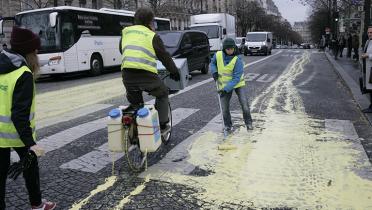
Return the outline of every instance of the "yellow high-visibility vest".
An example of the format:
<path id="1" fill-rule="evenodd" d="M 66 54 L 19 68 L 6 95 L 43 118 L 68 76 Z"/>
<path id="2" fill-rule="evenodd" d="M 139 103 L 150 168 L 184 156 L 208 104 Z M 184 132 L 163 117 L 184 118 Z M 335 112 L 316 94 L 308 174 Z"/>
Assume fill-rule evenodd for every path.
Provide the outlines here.
<path id="1" fill-rule="evenodd" d="M 236 56 L 225 66 L 223 58 L 223 53 L 222 51 L 218 51 L 216 54 L 217 68 L 219 76 L 218 79 L 218 86 L 219 90 L 222 90 L 232 78 L 234 68 L 238 57 Z M 244 76 L 244 72 L 241 77 L 239 82 L 234 86 L 234 89 L 237 88 L 244 86 L 245 86 Z"/>
<path id="2" fill-rule="evenodd" d="M 17 81 L 24 72 L 28 72 L 32 73 L 30 69 L 26 66 L 23 66 L 18 69 L 14 71 L 10 72 L 6 74 L 0 74 L 0 99 L 1 103 L 0 110 L 0 148 L 19 147 L 24 147 L 24 144 L 20 138 L 18 133 L 11 119 L 12 100 L 15 86 Z M 34 140 L 36 140 L 35 123 L 35 87 L 33 97 L 29 118 Z"/>
<path id="3" fill-rule="evenodd" d="M 157 69 L 156 60 L 157 59 L 154 48 L 152 43 L 155 33 L 148 28 L 144 26 L 140 25 L 131 26 L 127 27 L 122 30 L 122 53 L 123 51 L 121 69 L 127 68 L 138 69 L 146 70 L 157 74 L 158 73 Z"/>

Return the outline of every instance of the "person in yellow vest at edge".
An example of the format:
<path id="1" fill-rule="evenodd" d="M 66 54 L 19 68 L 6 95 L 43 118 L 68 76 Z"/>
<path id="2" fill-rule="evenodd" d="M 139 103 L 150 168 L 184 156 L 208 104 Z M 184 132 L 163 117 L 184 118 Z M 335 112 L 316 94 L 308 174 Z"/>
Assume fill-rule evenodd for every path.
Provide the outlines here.
<path id="1" fill-rule="evenodd" d="M 253 128 L 252 121 L 248 99 L 245 87 L 244 72 L 244 68 L 243 63 L 238 55 L 235 42 L 232 38 L 226 38 L 223 42 L 223 50 L 216 53 L 213 58 L 210 65 L 210 69 L 214 80 L 217 81 L 218 86 L 218 90 L 221 101 L 222 111 L 225 128 L 224 128 L 228 133 L 232 132 L 232 124 L 230 112 L 230 100 L 232 96 L 233 90 L 237 94 L 243 113 L 244 120 L 247 130 L 252 130 Z"/>
<path id="2" fill-rule="evenodd" d="M 143 7 L 138 9 L 134 14 L 134 26 L 125 27 L 122 31 L 122 36 L 119 48 L 122 55 L 122 66 L 121 64 L 123 82 L 126 90 L 127 99 L 132 106 L 142 105 L 144 103 L 142 93 L 144 91 L 155 97 L 155 107 L 159 114 L 160 125 L 162 135 L 170 129 L 168 115 L 168 105 L 169 101 L 168 94 L 169 96 L 168 89 L 159 77 L 156 65 L 156 59 L 160 60 L 162 63 L 170 73 L 170 78 L 179 82 L 180 77 L 176 66 L 169 53 L 166 51 L 163 43 L 159 36 L 154 32 L 155 30 L 154 14 L 151 9 Z"/>
<path id="3" fill-rule="evenodd" d="M 35 126 L 35 91 L 34 78 L 39 68 L 37 51 L 40 47 L 40 38 L 30 30 L 17 27 L 13 27 L 10 43 L 12 48 L 4 50 L 0 53 L 0 99 L 1 103 L 0 110 L 0 210 L 6 209 L 5 203 L 6 181 L 7 177 L 11 178 L 15 180 L 22 172 L 28 192 L 31 205 L 31 209 L 50 210 L 55 208 L 56 204 L 42 199 L 40 187 L 39 171 L 37 155 L 43 152 L 42 148 L 36 145 Z M 21 160 L 10 165 L 10 161 L 11 147 L 17 152 Z"/>

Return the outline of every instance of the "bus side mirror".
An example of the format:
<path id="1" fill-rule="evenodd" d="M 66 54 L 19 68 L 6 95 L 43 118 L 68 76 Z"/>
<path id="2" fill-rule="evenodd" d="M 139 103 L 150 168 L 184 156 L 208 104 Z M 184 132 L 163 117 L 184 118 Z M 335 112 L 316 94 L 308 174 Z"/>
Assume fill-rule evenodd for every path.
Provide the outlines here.
<path id="1" fill-rule="evenodd" d="M 3 28 L 3 21 L 1 18 L 0 23 L 0 35 L 4 35 Z"/>
<path id="2" fill-rule="evenodd" d="M 226 33 L 226 28 L 223 28 L 223 35 L 226 35 L 227 31 Z"/>
<path id="3" fill-rule="evenodd" d="M 57 12 L 53 12 L 49 14 L 49 23 L 50 27 L 54 27 L 53 28 L 56 26 L 57 18 L 58 13 Z"/>

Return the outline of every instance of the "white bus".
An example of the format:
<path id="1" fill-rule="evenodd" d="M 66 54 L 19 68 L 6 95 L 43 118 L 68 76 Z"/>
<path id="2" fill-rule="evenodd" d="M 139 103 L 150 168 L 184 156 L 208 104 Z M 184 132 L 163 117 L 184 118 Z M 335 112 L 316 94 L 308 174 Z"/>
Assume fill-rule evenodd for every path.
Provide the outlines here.
<path id="1" fill-rule="evenodd" d="M 105 67 L 116 66 L 121 65 L 121 55 L 119 49 L 119 43 L 122 29 L 127 26 L 133 25 L 134 19 L 134 12 L 125 10 L 118 10 L 103 8 L 99 10 L 64 6 L 58 7 L 33 10 L 18 13 L 15 17 L 15 24 L 31 30 L 40 36 L 41 40 L 41 48 L 38 54 L 41 66 L 40 70 L 40 74 L 45 75 L 56 75 L 73 72 L 88 71 L 92 75 L 100 75 Z M 156 22 L 157 31 L 170 30 L 170 20 L 162 18 L 155 18 Z M 0 35 L 2 32 L 2 22 L 0 19 Z"/>

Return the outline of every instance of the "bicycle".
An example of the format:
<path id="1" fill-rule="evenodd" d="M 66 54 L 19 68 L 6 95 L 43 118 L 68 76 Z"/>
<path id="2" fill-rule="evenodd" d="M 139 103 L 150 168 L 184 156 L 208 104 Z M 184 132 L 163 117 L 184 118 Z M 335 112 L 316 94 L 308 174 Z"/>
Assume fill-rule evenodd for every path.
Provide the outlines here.
<path id="1" fill-rule="evenodd" d="M 123 150 L 125 154 L 129 168 L 135 172 L 140 172 L 147 167 L 147 163 L 147 151 L 141 151 L 138 131 L 138 127 L 143 125 L 138 125 L 136 120 L 137 116 L 137 111 L 143 107 L 148 104 L 142 104 L 137 106 L 131 105 L 122 110 L 123 137 Z M 172 131 L 172 116 L 170 103 L 168 103 L 168 116 L 170 129 L 165 132 L 164 134 L 160 134 L 162 143 L 166 145 L 168 144 L 171 137 Z M 158 131 L 160 132 L 160 127 L 154 128 L 155 132 Z M 141 135 L 146 135 L 145 133 Z M 162 146 L 160 144 L 159 148 Z"/>

